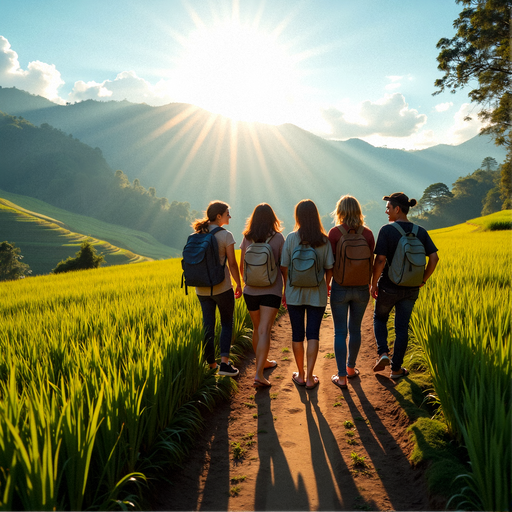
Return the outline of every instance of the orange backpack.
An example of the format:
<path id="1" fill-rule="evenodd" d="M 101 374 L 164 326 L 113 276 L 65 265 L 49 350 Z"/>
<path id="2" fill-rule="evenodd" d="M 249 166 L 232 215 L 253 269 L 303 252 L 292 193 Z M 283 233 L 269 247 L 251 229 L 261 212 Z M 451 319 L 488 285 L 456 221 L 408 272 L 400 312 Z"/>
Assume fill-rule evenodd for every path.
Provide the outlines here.
<path id="1" fill-rule="evenodd" d="M 356 232 L 353 228 L 348 232 L 341 226 L 337 226 L 342 234 L 336 246 L 335 263 L 333 271 L 333 277 L 338 284 L 344 286 L 360 286 L 367 285 L 371 282 L 372 264 L 372 253 L 368 244 L 365 238 L 362 234 L 364 229 L 362 225 Z"/>

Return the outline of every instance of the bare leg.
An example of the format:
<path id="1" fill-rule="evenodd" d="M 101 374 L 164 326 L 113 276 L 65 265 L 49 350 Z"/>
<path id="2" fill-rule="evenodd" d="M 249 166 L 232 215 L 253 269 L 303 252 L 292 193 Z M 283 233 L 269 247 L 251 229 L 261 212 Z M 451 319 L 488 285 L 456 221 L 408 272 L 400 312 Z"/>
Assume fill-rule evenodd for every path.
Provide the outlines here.
<path id="1" fill-rule="evenodd" d="M 319 340 L 307 340 L 307 373 L 306 386 L 312 386 L 316 383 L 318 379 L 313 374 L 315 365 L 317 358 L 319 347 Z"/>
<path id="2" fill-rule="evenodd" d="M 292 347 L 295 360 L 297 365 L 298 371 L 298 380 L 305 382 L 304 361 L 304 342 L 292 342 Z"/>
<path id="3" fill-rule="evenodd" d="M 270 334 L 278 309 L 264 306 L 260 306 L 259 314 L 260 316 L 260 321 L 258 331 L 258 343 L 256 349 L 256 379 L 264 383 L 270 383 L 264 376 L 263 371 L 267 365 L 268 359 L 267 360 L 270 344 Z"/>

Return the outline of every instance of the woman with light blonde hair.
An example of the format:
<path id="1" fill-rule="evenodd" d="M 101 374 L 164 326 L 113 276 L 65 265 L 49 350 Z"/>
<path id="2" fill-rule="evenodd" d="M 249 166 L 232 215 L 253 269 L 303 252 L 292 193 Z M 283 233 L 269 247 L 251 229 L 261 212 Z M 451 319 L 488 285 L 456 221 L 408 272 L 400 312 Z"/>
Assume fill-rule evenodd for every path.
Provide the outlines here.
<path id="1" fill-rule="evenodd" d="M 335 209 L 332 213 L 336 225 L 329 232 L 329 238 L 335 260 L 330 299 L 331 309 L 334 326 L 334 350 L 338 371 L 331 379 L 334 384 L 343 389 L 347 388 L 347 378 L 354 378 L 359 375 L 359 371 L 355 366 L 361 342 L 361 324 L 370 296 L 370 288 L 371 272 L 373 265 L 373 253 L 375 242 L 372 231 L 364 225 L 364 216 L 359 202 L 354 196 L 344 195 L 338 201 Z M 350 260 L 349 252 L 345 252 L 350 244 L 350 250 L 356 250 L 366 255 L 366 260 Z M 349 337 L 347 360 L 347 330 Z"/>

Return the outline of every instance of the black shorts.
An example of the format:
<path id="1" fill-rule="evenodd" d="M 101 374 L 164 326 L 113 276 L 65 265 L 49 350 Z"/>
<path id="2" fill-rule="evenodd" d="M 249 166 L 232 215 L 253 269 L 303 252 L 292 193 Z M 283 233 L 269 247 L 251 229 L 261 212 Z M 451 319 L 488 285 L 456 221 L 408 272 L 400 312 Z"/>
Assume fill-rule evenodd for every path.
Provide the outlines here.
<path id="1" fill-rule="evenodd" d="M 280 307 L 282 299 L 279 296 L 271 294 L 261 295 L 249 295 L 244 293 L 244 297 L 247 307 L 248 311 L 255 311 L 259 310 L 260 306 L 264 306 L 277 309 Z"/>

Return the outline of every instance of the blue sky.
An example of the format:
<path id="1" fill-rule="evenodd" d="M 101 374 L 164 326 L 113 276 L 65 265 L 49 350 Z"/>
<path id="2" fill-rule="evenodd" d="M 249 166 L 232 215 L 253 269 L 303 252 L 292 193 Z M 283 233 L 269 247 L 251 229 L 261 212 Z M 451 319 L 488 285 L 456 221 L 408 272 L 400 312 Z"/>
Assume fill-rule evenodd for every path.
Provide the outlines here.
<path id="1" fill-rule="evenodd" d="M 440 143 L 459 144 L 478 133 L 477 108 L 469 103 L 466 90 L 433 96 L 435 79 L 442 75 L 437 69 L 437 43 L 440 38 L 454 36 L 453 23 L 462 7 L 451 0 L 370 0 L 275 0 L 201 0 L 189 1 L 167 0 L 131 1 L 105 0 L 2 0 L 2 20 L 0 24 L 0 86 L 17 87 L 61 103 L 86 99 L 123 100 L 159 105 L 175 101 L 193 103 L 209 110 L 241 119 L 275 123 L 290 122 L 324 137 L 342 140 L 357 136 L 377 146 L 419 149 Z M 473 114 L 474 122 L 462 121 L 467 114 Z"/>

